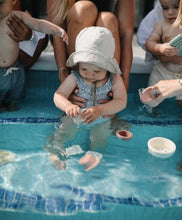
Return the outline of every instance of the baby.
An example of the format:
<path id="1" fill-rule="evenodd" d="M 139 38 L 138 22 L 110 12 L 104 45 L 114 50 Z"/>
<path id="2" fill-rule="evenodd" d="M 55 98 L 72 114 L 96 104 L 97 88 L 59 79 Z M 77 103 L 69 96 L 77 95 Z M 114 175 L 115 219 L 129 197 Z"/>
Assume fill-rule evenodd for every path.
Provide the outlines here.
<path id="1" fill-rule="evenodd" d="M 179 26 L 174 26 L 173 22 L 175 22 L 178 15 L 179 3 L 182 8 L 182 3 L 180 3 L 180 0 L 160 0 L 161 5 L 163 14 L 163 19 L 161 20 L 155 25 L 153 30 L 146 42 L 146 49 L 150 52 L 155 56 L 161 58 L 158 63 L 154 65 L 153 70 L 149 78 L 149 87 L 154 85 L 161 80 L 178 79 L 182 78 L 182 64 L 176 64 L 175 61 L 177 59 L 178 49 L 169 45 L 169 42 L 175 37 L 182 32 L 182 27 L 178 25 Z M 178 103 L 182 108 L 182 95 L 178 94 L 180 95 L 175 96 Z M 160 104 L 155 101 L 154 104 L 152 101 L 152 107 L 158 106 L 156 105 Z M 170 61 L 174 56 L 174 62 L 168 61 L 168 57 L 170 57 Z M 154 99 L 151 94 L 150 101 Z M 157 98 L 160 94 L 156 93 Z"/>
<path id="2" fill-rule="evenodd" d="M 20 11 L 13 11 L 13 7 L 17 0 L 0 0 L 0 59 L 0 112 L 7 110 L 17 110 L 16 106 L 12 107 L 12 102 L 16 102 L 23 96 L 24 84 L 24 72 L 22 67 L 18 63 L 17 59 L 19 51 L 19 47 L 18 43 L 12 40 L 7 34 L 10 30 L 7 24 L 7 19 L 14 14 L 15 15 L 22 19 L 25 24 L 31 29 L 48 34 L 54 34 L 62 37 L 64 42 L 68 43 L 68 37 L 65 31 L 61 28 L 45 20 L 35 19 L 28 15 L 24 12 Z"/>
<path id="3" fill-rule="evenodd" d="M 82 120 L 90 134 L 90 148 L 93 149 L 99 146 L 105 146 L 107 139 L 111 132 L 109 119 L 102 117 L 115 114 L 124 109 L 127 103 L 127 96 L 125 87 L 121 75 L 120 77 L 121 72 L 118 63 L 114 58 L 115 42 L 111 32 L 107 28 L 101 27 L 90 27 L 82 30 L 78 35 L 76 39 L 76 51 L 70 55 L 67 61 L 67 66 L 77 66 L 77 70 L 73 71 L 62 83 L 54 94 L 54 101 L 56 106 L 67 114 L 67 119 L 62 117 L 62 124 L 60 129 L 49 140 L 49 147 L 55 149 L 56 146 L 59 146 L 58 152 L 60 150 L 64 153 L 64 149 L 59 148 L 63 147 L 67 137 L 71 138 L 81 130 L 73 124 L 72 119 L 80 115 Z M 88 151 L 84 157 L 80 161 L 81 164 L 85 165 L 87 171 L 95 167 L 98 163 L 100 158 L 98 152 Z M 79 91 L 77 95 L 85 99 L 86 101 L 86 109 L 82 109 L 77 105 L 70 102 L 68 98 L 76 87 Z M 109 100 L 104 104 L 99 104 L 99 100 Z M 111 100 L 108 94 L 112 90 L 113 96 Z M 51 146 L 50 142 L 53 143 Z"/>

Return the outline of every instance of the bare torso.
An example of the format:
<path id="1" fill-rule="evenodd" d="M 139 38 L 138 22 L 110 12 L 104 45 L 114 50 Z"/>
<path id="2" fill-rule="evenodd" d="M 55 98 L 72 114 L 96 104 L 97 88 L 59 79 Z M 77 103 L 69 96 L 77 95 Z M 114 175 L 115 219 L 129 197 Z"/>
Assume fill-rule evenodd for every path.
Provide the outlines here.
<path id="1" fill-rule="evenodd" d="M 170 41 L 171 40 L 179 34 L 181 34 L 182 32 L 182 28 L 179 28 L 175 27 L 177 28 L 172 27 L 172 25 L 168 23 L 164 20 L 163 19 L 162 28 L 162 37 L 161 42 L 164 43 L 169 43 Z M 178 73 L 182 73 L 182 64 L 178 64 L 170 62 L 163 62 L 162 64 L 165 68 L 171 72 Z"/>
<path id="2" fill-rule="evenodd" d="M 7 32 L 10 31 L 6 23 L 7 19 L 10 16 L 8 15 L 0 20 L 0 55 L 0 68 L 4 67 L 8 67 L 12 66 L 12 65 L 16 60 L 18 56 L 19 48 L 19 44 L 11 39 L 8 35 Z"/>

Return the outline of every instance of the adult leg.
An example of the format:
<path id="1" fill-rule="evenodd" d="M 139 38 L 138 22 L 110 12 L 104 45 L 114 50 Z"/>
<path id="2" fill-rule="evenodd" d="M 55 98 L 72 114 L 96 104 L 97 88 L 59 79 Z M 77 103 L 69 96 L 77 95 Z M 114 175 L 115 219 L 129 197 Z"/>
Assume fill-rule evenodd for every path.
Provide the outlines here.
<path id="1" fill-rule="evenodd" d="M 95 5 L 90 1 L 78 1 L 72 6 L 68 13 L 67 18 L 67 33 L 69 37 L 69 44 L 67 48 L 68 55 L 75 51 L 75 40 L 77 35 L 83 28 L 95 25 L 96 19 L 97 19 L 98 11 Z"/>
<path id="2" fill-rule="evenodd" d="M 114 56 L 118 63 L 119 65 L 120 63 L 120 44 L 119 29 L 119 25 L 117 17 L 112 13 L 110 12 L 100 12 L 97 18 L 96 25 L 96 26 L 100 26 L 108 28 L 112 33 L 115 40 L 115 52 Z"/>

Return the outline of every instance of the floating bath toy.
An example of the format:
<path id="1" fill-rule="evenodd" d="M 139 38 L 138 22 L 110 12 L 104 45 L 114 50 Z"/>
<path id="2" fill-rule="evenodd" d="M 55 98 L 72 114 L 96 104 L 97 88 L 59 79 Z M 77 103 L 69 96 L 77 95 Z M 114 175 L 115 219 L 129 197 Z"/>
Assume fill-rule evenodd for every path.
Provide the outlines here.
<path id="1" fill-rule="evenodd" d="M 72 146 L 65 149 L 66 151 L 66 155 L 69 156 L 76 155 L 80 154 L 84 152 L 80 146 L 81 145 L 72 145 Z"/>
<path id="2" fill-rule="evenodd" d="M 85 167 L 85 171 L 89 171 L 96 167 L 99 163 L 102 158 L 102 154 L 101 154 L 97 152 L 91 151 L 87 151 L 85 155 L 79 160 L 79 163 Z"/>
<path id="3" fill-rule="evenodd" d="M 150 139 L 149 138 L 148 145 L 148 149 L 150 153 L 154 156 L 161 158 L 167 158 L 173 155 L 176 149 L 176 147 L 175 143 L 170 140 L 166 138 L 160 137 L 155 137 Z"/>
<path id="4" fill-rule="evenodd" d="M 133 136 L 133 135 L 130 131 L 126 130 L 117 130 L 116 133 L 117 137 L 124 140 L 128 140 L 132 138 Z"/>
<path id="5" fill-rule="evenodd" d="M 0 153 L 0 166 L 7 163 L 14 162 L 15 160 L 15 155 L 12 153 L 7 151 L 1 150 Z"/>
<path id="6" fill-rule="evenodd" d="M 73 118 L 73 122 L 78 125 L 79 125 L 85 120 L 81 118 L 81 114 Z M 88 108 L 83 108 L 85 109 L 81 109 L 81 113 L 82 113 Z"/>

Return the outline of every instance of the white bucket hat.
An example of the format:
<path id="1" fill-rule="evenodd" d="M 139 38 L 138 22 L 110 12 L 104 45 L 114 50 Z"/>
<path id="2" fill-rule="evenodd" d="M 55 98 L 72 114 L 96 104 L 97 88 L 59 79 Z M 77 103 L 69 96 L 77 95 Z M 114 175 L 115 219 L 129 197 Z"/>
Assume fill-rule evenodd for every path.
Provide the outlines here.
<path id="1" fill-rule="evenodd" d="M 83 62 L 91 64 L 107 70 L 112 73 L 117 74 L 121 74 L 121 71 L 117 62 L 114 57 L 115 46 L 115 42 L 111 32 L 106 28 L 102 27 L 94 26 L 92 27 L 84 28 L 78 35 L 76 39 L 75 49 L 76 51 L 71 54 L 68 59 L 66 65 L 69 67 L 73 66 L 80 62 Z"/>

